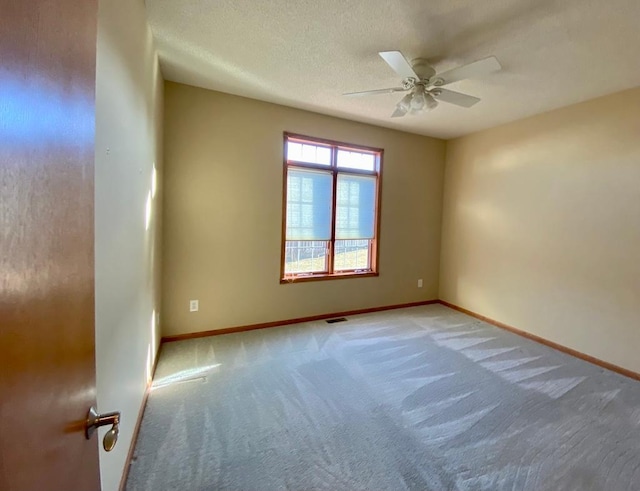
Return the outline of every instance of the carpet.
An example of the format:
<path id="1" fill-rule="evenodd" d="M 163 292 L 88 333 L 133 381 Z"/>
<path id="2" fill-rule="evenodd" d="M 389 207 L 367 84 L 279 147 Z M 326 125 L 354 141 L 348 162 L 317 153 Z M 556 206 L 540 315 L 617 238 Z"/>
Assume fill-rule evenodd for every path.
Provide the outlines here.
<path id="1" fill-rule="evenodd" d="M 640 383 L 490 325 L 438 304 L 348 317 L 348 321 L 329 325 L 323 321 L 168 343 L 163 346 L 125 488 L 130 491 L 193 490 L 285 490 L 580 491 L 597 490 L 616 491 L 640 489 Z"/>

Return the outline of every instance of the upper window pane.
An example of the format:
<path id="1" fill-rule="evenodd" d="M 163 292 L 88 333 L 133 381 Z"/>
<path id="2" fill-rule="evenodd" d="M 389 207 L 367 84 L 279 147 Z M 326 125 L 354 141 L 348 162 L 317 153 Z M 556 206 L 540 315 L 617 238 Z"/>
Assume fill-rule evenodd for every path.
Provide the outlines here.
<path id="1" fill-rule="evenodd" d="M 331 165 L 331 149 L 328 147 L 292 141 L 287 141 L 287 159 L 290 161 L 294 161 L 319 164 L 329 166 Z"/>
<path id="2" fill-rule="evenodd" d="M 339 149 L 337 153 L 337 166 L 344 168 L 361 170 L 374 171 L 375 169 L 375 155 L 371 153 L 366 153 Z"/>

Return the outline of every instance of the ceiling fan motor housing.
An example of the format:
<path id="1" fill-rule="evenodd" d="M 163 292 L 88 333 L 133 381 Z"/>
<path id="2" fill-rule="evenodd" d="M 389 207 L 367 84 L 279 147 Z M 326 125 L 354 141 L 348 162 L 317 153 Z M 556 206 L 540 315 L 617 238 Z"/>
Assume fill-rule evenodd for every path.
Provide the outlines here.
<path id="1" fill-rule="evenodd" d="M 412 67 L 415 72 L 420 78 L 422 80 L 428 80 L 436 74 L 435 70 L 429 63 L 427 59 L 423 58 L 417 58 L 412 61 Z"/>

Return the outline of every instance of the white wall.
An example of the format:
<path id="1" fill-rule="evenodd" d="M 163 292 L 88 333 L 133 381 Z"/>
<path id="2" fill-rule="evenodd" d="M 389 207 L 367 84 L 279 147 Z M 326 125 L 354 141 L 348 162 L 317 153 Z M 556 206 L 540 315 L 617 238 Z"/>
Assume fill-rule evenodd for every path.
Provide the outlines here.
<path id="1" fill-rule="evenodd" d="M 162 101 L 163 84 L 150 30 L 147 24 L 143 2 L 139 0 L 101 0 L 99 4 L 97 58 L 95 194 L 96 343 L 97 387 L 98 410 L 104 412 L 118 410 L 123 414 L 117 447 L 110 453 L 99 450 L 103 491 L 114 491 L 118 489 L 137 418 L 159 343 L 157 319 L 153 319 L 154 312 L 159 312 L 159 250 Z M 151 198 L 154 163 L 158 173 L 158 185 L 155 197 Z M 147 225 L 146 209 L 149 198 L 151 215 Z"/>
<path id="2" fill-rule="evenodd" d="M 640 87 L 484 131 L 448 142 L 445 183 L 440 285 L 440 298 L 499 321 L 628 369 L 640 372 L 638 349 L 640 345 Z"/>

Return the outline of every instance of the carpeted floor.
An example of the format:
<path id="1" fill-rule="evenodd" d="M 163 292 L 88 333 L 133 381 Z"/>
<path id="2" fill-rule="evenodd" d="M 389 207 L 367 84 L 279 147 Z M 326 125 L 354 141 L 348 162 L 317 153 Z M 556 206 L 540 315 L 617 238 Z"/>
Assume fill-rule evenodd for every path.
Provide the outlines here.
<path id="1" fill-rule="evenodd" d="M 602 369 L 464 315 L 438 304 L 350 317 L 347 322 L 328 324 L 324 321 L 164 344 L 129 475 L 127 491 L 284 490 L 400 490 L 537 491 L 640 490 L 640 383 Z"/>

